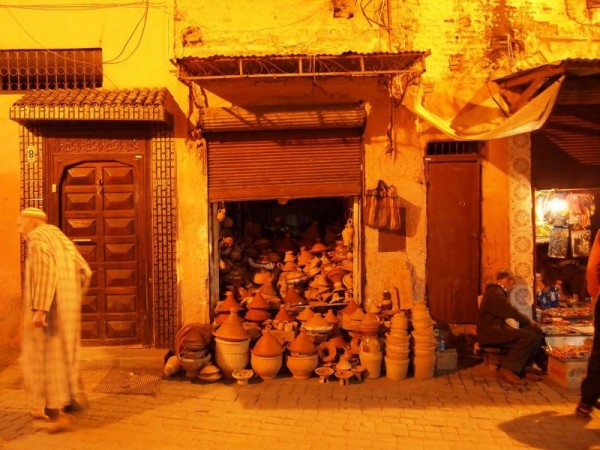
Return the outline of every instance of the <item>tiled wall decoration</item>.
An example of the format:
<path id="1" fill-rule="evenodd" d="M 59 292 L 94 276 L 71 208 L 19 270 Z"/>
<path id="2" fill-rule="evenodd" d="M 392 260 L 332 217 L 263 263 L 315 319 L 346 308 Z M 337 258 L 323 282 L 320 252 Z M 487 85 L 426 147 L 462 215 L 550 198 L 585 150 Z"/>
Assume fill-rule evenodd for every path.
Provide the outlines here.
<path id="1" fill-rule="evenodd" d="M 531 142 L 529 133 L 510 137 L 509 144 L 510 209 L 509 213 L 510 221 L 510 262 L 511 268 L 517 276 L 518 280 L 511 294 L 511 300 L 514 306 L 527 316 L 531 318 L 533 299 L 533 259 L 534 255 L 533 224 L 531 211 L 532 205 L 531 172 Z"/>

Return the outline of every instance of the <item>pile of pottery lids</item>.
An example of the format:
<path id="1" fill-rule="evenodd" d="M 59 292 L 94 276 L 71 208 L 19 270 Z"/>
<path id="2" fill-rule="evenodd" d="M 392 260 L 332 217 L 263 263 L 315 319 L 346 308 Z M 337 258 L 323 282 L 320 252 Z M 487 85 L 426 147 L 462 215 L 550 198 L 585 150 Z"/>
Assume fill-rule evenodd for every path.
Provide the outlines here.
<path id="1" fill-rule="evenodd" d="M 407 332 L 408 324 L 408 320 L 404 312 L 399 312 L 392 317 L 390 331 L 386 335 L 385 359 L 386 373 L 387 377 L 394 380 L 398 380 L 406 378 L 410 360 L 409 356 L 410 350 L 410 337 Z"/>
<path id="2" fill-rule="evenodd" d="M 200 369 L 204 366 L 210 363 L 211 356 L 207 348 L 211 342 L 211 330 L 209 325 L 198 323 L 188 323 L 179 330 L 176 336 L 175 356 L 167 361 L 164 372 L 166 376 L 172 375 L 176 373 L 181 369 L 185 369 L 188 377 L 192 378 L 196 377 Z"/>
<path id="3" fill-rule="evenodd" d="M 429 311 L 424 302 L 416 302 L 412 310 L 412 322 L 413 330 L 411 334 L 413 339 L 413 352 L 415 372 L 415 378 L 422 379 L 429 379 L 433 377 L 433 372 L 435 364 L 436 352 L 436 342 L 433 327 L 433 322 L 430 316 Z"/>

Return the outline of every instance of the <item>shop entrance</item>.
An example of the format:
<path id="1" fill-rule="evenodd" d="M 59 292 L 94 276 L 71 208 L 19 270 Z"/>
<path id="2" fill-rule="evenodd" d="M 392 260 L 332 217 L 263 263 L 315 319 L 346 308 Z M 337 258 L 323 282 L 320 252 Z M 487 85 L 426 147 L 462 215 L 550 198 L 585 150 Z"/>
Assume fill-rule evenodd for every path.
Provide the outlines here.
<path id="1" fill-rule="evenodd" d="M 283 305 L 289 308 L 310 306 L 334 307 L 351 298 L 356 299 L 354 267 L 356 247 L 353 243 L 345 246 L 342 232 L 348 223 L 353 224 L 359 197 L 328 197 L 285 200 L 267 200 L 220 202 L 213 204 L 215 249 L 213 268 L 219 268 L 213 271 L 212 298 L 222 300 L 232 294 L 245 307 L 259 291 L 265 299 L 271 310 L 277 310 Z M 332 269 L 339 272 L 339 278 L 327 276 Z M 287 292 L 292 288 L 298 295 L 291 300 Z"/>

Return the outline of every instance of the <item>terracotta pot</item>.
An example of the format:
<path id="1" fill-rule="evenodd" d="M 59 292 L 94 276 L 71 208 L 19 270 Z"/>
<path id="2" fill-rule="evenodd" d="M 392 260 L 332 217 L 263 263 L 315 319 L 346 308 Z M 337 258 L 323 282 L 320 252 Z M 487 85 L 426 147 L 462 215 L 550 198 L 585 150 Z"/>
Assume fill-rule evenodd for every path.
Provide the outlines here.
<path id="1" fill-rule="evenodd" d="M 217 365 L 222 371 L 224 376 L 231 379 L 233 370 L 246 368 L 249 360 L 249 345 L 250 339 L 243 341 L 236 341 L 238 342 L 224 340 L 217 337 L 215 340 L 215 361 Z"/>
<path id="2" fill-rule="evenodd" d="M 316 368 L 318 364 L 318 354 L 313 355 L 291 356 L 291 355 L 287 357 L 286 365 L 292 374 L 294 378 L 301 379 L 306 379 L 310 378 L 313 372 Z"/>
<path id="3" fill-rule="evenodd" d="M 388 378 L 395 381 L 405 379 L 407 376 L 408 368 L 410 361 L 409 357 L 403 360 L 395 359 L 391 359 L 386 356 L 385 358 L 386 376 Z"/>
<path id="4" fill-rule="evenodd" d="M 257 355 L 253 352 L 251 356 L 251 366 L 255 373 L 261 378 L 266 380 L 275 378 L 279 372 L 282 366 L 283 362 L 283 358 L 282 354 L 274 356 L 261 356 Z"/>
<path id="5" fill-rule="evenodd" d="M 433 378 L 435 365 L 435 354 L 430 356 L 416 356 L 413 358 L 414 364 L 414 375 L 415 379 L 425 380 Z"/>
<path id="6" fill-rule="evenodd" d="M 365 367 L 367 373 L 366 378 L 379 378 L 381 375 L 381 365 L 383 357 L 381 352 L 371 353 L 360 352 L 359 357 L 361 365 Z"/>

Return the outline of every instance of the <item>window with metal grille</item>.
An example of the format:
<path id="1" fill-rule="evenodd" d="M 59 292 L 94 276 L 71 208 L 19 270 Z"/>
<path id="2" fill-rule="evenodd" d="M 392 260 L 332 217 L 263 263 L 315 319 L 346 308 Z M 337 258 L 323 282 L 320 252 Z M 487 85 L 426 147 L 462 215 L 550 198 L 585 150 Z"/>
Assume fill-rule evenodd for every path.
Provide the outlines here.
<path id="1" fill-rule="evenodd" d="M 16 50 L 0 50 L 0 92 L 11 92 L 44 89 L 60 89 L 93 88 L 102 87 L 103 78 L 102 67 L 102 51 L 99 47 L 91 49 L 78 49 L 28 50 L 24 49 Z"/>
<path id="2" fill-rule="evenodd" d="M 439 141 L 435 142 L 429 142 L 427 146 L 427 156 L 454 155 L 479 155 L 484 145 L 484 141 Z"/>

